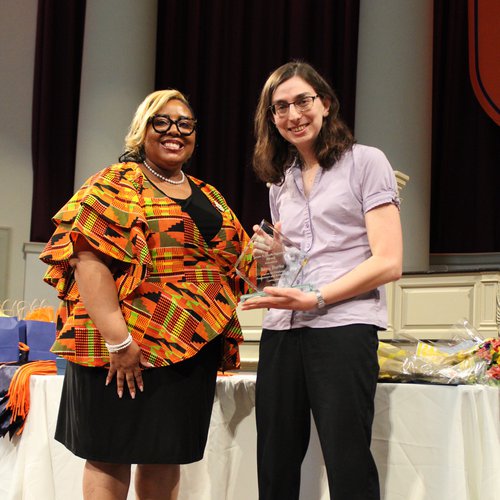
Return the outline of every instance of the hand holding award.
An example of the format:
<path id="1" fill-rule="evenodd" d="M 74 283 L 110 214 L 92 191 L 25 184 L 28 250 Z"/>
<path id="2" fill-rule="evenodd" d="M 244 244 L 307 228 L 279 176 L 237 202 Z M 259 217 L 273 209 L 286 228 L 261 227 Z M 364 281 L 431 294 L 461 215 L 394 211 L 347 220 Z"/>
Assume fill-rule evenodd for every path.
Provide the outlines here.
<path id="1" fill-rule="evenodd" d="M 253 293 L 242 296 L 241 301 L 244 305 L 242 309 L 250 309 L 258 307 L 269 307 L 261 301 L 246 302 L 256 297 L 266 297 L 271 298 L 278 290 L 294 288 L 293 292 L 312 291 L 313 287 L 309 285 L 294 285 L 303 267 L 307 262 L 307 255 L 293 242 L 267 221 L 263 220 L 260 225 L 254 227 L 255 232 L 250 241 L 245 248 L 236 263 L 236 272 L 249 286 Z"/>

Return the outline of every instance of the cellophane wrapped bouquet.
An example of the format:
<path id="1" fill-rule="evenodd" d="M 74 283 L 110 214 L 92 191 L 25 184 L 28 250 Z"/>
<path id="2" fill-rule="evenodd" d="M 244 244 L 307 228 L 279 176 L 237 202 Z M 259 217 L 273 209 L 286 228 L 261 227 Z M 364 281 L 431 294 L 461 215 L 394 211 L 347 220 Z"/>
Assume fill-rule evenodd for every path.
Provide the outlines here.
<path id="1" fill-rule="evenodd" d="M 461 384 L 483 384 L 500 386 L 500 338 L 482 338 L 474 328 L 465 320 L 461 320 L 454 328 L 456 333 L 450 341 L 435 341 L 421 340 L 406 335 L 398 337 L 393 343 L 380 342 L 378 352 L 380 371 L 379 380 L 387 382 L 415 382 L 456 385 Z"/>

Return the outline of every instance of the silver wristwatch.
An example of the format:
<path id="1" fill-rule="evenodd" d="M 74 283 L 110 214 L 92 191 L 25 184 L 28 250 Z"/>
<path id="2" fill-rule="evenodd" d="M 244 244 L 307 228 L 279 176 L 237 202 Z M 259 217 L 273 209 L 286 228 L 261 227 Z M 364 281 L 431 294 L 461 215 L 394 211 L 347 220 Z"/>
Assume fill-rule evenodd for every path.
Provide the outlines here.
<path id="1" fill-rule="evenodd" d="M 316 296 L 317 302 L 317 307 L 318 309 L 322 309 L 326 306 L 325 301 L 319 289 L 315 289 L 314 292 Z"/>

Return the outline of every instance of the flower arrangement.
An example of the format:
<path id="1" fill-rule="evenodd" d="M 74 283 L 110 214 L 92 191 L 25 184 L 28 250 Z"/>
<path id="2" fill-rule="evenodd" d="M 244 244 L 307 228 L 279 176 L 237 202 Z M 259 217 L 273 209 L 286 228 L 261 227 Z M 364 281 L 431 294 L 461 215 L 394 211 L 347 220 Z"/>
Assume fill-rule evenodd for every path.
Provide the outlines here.
<path id="1" fill-rule="evenodd" d="M 469 323 L 464 319 L 455 325 L 456 334 L 449 342 L 435 342 L 417 339 L 406 334 L 401 336 L 399 340 L 391 344 L 379 342 L 378 355 L 380 369 L 379 380 L 384 381 L 413 382 L 447 384 L 480 384 L 500 386 L 500 338 L 496 337 L 484 339 Z"/>
<path id="2" fill-rule="evenodd" d="M 378 356 L 380 369 L 379 380 L 384 381 L 415 382 L 458 385 L 463 384 L 484 383 L 485 361 L 476 356 L 478 345 L 460 344 L 455 351 L 444 350 L 446 346 L 437 346 L 430 342 L 415 339 L 413 343 L 408 343 L 402 348 L 379 341 Z"/>
<path id="3" fill-rule="evenodd" d="M 486 383 L 490 382 L 494 384 L 500 384 L 500 338 L 492 338 L 486 340 L 480 345 L 476 355 L 486 363 L 486 369 L 484 377 L 484 382 Z"/>

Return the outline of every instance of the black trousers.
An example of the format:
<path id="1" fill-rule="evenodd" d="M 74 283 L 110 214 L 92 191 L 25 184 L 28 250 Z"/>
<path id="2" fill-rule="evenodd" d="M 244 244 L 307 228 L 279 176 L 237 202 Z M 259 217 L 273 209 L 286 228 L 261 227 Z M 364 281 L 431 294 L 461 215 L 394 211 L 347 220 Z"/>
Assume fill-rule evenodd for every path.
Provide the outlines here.
<path id="1" fill-rule="evenodd" d="M 331 500 L 380 500 L 377 469 L 370 450 L 371 430 L 374 413 L 374 399 L 379 368 L 377 357 L 377 328 L 371 325 L 355 324 L 346 326 L 329 328 L 301 328 L 284 331 L 264 330 L 261 337 L 256 389 L 257 444 L 259 500 L 295 500 L 299 498 L 301 465 L 309 445 L 311 409 L 315 421 L 326 467 Z"/>

